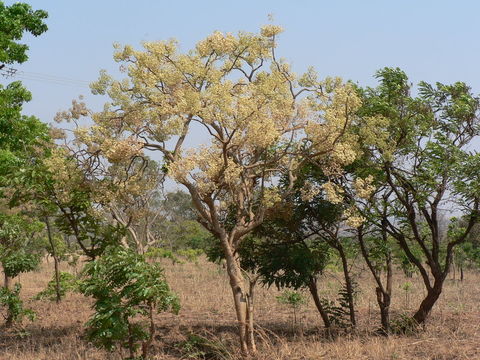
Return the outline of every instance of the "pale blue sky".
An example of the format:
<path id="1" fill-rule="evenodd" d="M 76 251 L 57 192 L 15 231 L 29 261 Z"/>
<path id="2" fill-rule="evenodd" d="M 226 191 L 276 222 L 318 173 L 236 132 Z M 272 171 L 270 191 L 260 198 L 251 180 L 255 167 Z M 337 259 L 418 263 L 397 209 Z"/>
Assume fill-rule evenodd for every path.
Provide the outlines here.
<path id="1" fill-rule="evenodd" d="M 30 46 L 30 60 L 22 65 L 15 65 L 19 70 L 87 81 L 95 80 L 101 68 L 115 73 L 118 66 L 112 59 L 112 43 L 117 42 L 140 46 L 140 42 L 176 37 L 184 50 L 190 49 L 196 42 L 215 30 L 234 32 L 240 30 L 257 31 L 262 24 L 268 23 L 268 14 L 272 12 L 276 23 L 284 27 L 285 31 L 279 39 L 279 54 L 291 62 L 295 71 L 300 72 L 312 64 L 322 76 L 340 76 L 369 85 L 375 84 L 372 76 L 377 69 L 386 66 L 397 66 L 405 70 L 415 84 L 420 80 L 445 82 L 464 81 L 480 92 L 480 45 L 478 38 L 480 31 L 480 1 L 412 0 L 383 1 L 377 0 L 319 1 L 266 1 L 232 1 L 206 0 L 202 1 L 104 0 L 32 0 L 28 2 L 35 8 L 47 9 L 49 31 L 38 38 L 25 38 Z M 47 81 L 23 80 L 33 94 L 34 100 L 25 107 L 25 113 L 35 115 L 49 123 L 57 111 L 68 107 L 71 100 L 81 94 L 88 95 L 89 91 L 86 87 L 58 85 Z M 104 99 L 87 95 L 87 100 L 93 109 L 98 109 Z M 4 1 L 8 5 L 14 1 Z"/>

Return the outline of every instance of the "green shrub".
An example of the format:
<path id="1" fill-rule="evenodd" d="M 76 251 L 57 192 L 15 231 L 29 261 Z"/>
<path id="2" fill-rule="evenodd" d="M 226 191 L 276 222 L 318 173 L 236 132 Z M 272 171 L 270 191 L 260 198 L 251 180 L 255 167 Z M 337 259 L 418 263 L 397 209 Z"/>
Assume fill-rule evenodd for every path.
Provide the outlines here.
<path id="1" fill-rule="evenodd" d="M 119 247 L 109 247 L 100 258 L 87 264 L 84 273 L 85 279 L 81 282 L 80 287 L 82 293 L 95 299 L 94 313 L 87 323 L 87 339 L 97 346 L 112 351 L 116 348 L 121 347 L 128 349 L 130 354 L 130 359 L 137 358 L 138 348 L 142 346 L 142 354 L 140 358 L 145 358 L 153 338 L 155 329 L 152 312 L 171 311 L 178 313 L 180 307 L 178 297 L 171 292 L 167 284 L 162 270 L 159 265 L 146 262 L 144 256 L 135 253 L 130 250 Z"/>
<path id="2" fill-rule="evenodd" d="M 196 249 L 188 248 L 186 249 L 182 249 L 177 251 L 176 254 L 180 257 L 184 258 L 187 262 L 192 262 L 197 263 L 199 257 L 205 252 L 201 249 Z"/>
<path id="3" fill-rule="evenodd" d="M 22 321 L 25 316 L 32 321 L 35 319 L 36 315 L 34 311 L 30 309 L 25 309 L 23 306 L 23 302 L 20 297 L 21 284 L 17 283 L 12 290 L 2 287 L 0 289 L 0 305 L 6 308 L 7 312 L 6 321 L 6 325 L 10 326 L 14 323 L 18 323 Z"/>
<path id="4" fill-rule="evenodd" d="M 193 248 L 182 249 L 175 251 L 165 249 L 161 248 L 154 248 L 149 249 L 145 254 L 145 258 L 153 259 L 157 260 L 162 258 L 171 260 L 173 264 L 181 264 L 187 262 L 192 262 L 197 263 L 199 257 L 205 252 L 201 249 L 191 249 Z"/>
<path id="5" fill-rule="evenodd" d="M 73 292 L 78 291 L 79 283 L 78 279 L 73 275 L 67 272 L 60 272 L 60 294 L 61 298 L 65 297 L 67 292 Z M 56 284 L 55 273 L 52 279 L 48 283 L 46 289 L 38 293 L 38 294 L 33 298 L 37 300 L 46 299 L 53 301 L 57 300 L 56 299 Z"/>
<path id="6" fill-rule="evenodd" d="M 40 257 L 39 254 L 33 253 L 29 253 L 23 250 L 19 251 L 13 252 L 3 257 L 2 264 L 4 271 L 6 275 L 12 278 L 17 276 L 21 273 L 29 272 L 37 269 L 40 261 Z"/>

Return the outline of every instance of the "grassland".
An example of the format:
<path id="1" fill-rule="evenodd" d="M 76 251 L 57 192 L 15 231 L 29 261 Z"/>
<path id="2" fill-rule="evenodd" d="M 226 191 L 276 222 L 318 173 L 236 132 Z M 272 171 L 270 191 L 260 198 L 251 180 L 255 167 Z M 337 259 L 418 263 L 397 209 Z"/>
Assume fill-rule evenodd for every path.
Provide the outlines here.
<path id="1" fill-rule="evenodd" d="M 258 327 L 259 359 L 265 360 L 326 359 L 384 360 L 415 359 L 448 360 L 459 359 L 480 359 L 480 274 L 468 271 L 464 281 L 449 279 L 441 299 L 435 307 L 425 328 L 415 334 L 385 337 L 375 335 L 373 331 L 378 327 L 379 321 L 375 298 L 374 287 L 366 270 L 358 281 L 361 293 L 357 304 L 359 325 L 355 331 L 339 335 L 335 340 L 329 340 L 323 335 L 321 320 L 311 300 L 300 309 L 297 325 L 293 324 L 292 310 L 275 299 L 280 294 L 276 289 L 259 287 L 256 297 L 256 316 Z M 182 309 L 179 315 L 167 314 L 156 315 L 157 333 L 154 345 L 154 359 L 188 359 L 196 356 L 200 358 L 238 359 L 234 315 L 230 290 L 224 269 L 201 259 L 198 264 L 172 264 L 165 262 L 165 271 L 170 284 L 180 297 Z M 12 330 L 0 329 L 0 359 L 21 360 L 120 359 L 120 353 L 108 353 L 90 346 L 82 338 L 83 326 L 91 313 L 91 301 L 79 294 L 70 294 L 58 305 L 47 300 L 31 300 L 33 296 L 44 288 L 51 277 L 53 264 L 44 262 L 40 271 L 22 275 L 17 281 L 21 282 L 25 304 L 37 312 L 37 320 Z M 424 294 L 420 278 L 405 279 L 400 273 L 396 273 L 392 313 L 393 317 L 413 310 Z M 334 299 L 340 284 L 341 275 L 331 271 L 319 283 L 322 296 Z M 409 290 L 405 291 L 405 282 L 410 282 Z M 65 265 L 62 270 L 72 270 Z"/>

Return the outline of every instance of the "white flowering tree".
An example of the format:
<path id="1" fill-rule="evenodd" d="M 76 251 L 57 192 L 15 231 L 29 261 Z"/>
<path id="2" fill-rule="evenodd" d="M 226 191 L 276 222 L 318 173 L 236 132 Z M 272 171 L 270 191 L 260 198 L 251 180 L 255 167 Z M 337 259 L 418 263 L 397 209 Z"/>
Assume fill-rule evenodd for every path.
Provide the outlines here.
<path id="1" fill-rule="evenodd" d="M 241 33 L 237 36 L 216 32 L 200 42 L 189 53 L 180 53 L 175 41 L 163 41 L 143 44 L 144 50 L 134 50 L 131 46 L 118 47 L 114 56 L 128 76 L 123 81 L 114 80 L 104 72 L 92 87 L 94 93 L 108 95 L 111 99 L 101 112 L 92 115 L 94 125 L 77 133 L 77 137 L 91 153 L 101 153 L 112 163 L 126 162 L 145 151 L 156 151 L 162 153 L 167 175 L 186 188 L 190 194 L 201 224 L 218 239 L 225 255 L 238 323 L 241 349 L 244 354 L 255 353 L 253 313 L 253 300 L 248 291 L 236 250 L 244 237 L 262 223 L 266 211 L 285 196 L 276 184 L 280 173 L 287 173 L 290 183 L 295 179 L 295 172 L 306 153 L 313 158 L 322 157 L 325 168 L 332 176 L 356 158 L 356 150 L 352 145 L 354 136 L 343 136 L 352 116 L 360 104 L 353 88 L 337 79 L 318 80 L 313 69 L 300 77 L 296 76 L 285 61 L 279 60 L 275 57 L 276 37 L 282 30 L 277 26 L 270 25 L 262 28 L 260 34 Z M 198 133 L 207 138 L 203 145 L 196 147 L 187 146 Z"/>

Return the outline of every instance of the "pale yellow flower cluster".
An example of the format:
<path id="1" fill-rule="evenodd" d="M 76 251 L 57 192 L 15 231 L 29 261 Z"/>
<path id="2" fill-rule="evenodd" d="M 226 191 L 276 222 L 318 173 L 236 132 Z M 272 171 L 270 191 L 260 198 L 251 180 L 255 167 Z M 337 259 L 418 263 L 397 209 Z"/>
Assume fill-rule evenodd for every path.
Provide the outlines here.
<path id="1" fill-rule="evenodd" d="M 321 188 L 317 186 L 309 181 L 306 181 L 303 186 L 301 190 L 301 199 L 304 201 L 310 201 L 321 192 Z"/>
<path id="2" fill-rule="evenodd" d="M 329 175 L 337 175 L 344 166 L 352 163 L 358 157 L 358 150 L 356 146 L 357 139 L 356 135 L 349 133 L 349 126 L 353 120 L 356 112 L 361 105 L 360 99 L 356 93 L 354 88 L 349 84 L 344 84 L 338 79 L 334 79 L 326 82 L 326 88 L 332 92 L 323 94 L 319 98 L 323 101 L 316 107 L 321 112 L 323 121 L 310 121 L 306 127 L 306 132 L 313 146 L 313 149 L 321 156 L 325 157 L 324 164 L 324 171 Z"/>
<path id="3" fill-rule="evenodd" d="M 149 215 L 150 211 L 148 205 L 151 194 L 159 185 L 157 174 L 147 174 L 140 172 L 138 172 L 124 180 L 120 173 L 119 175 L 113 174 L 113 179 L 111 179 L 115 184 L 114 191 L 110 191 L 113 196 L 104 204 L 109 208 L 117 209 L 117 213 L 122 208 L 123 215 L 131 219 L 129 221 L 139 221 L 144 217 Z"/>
<path id="4" fill-rule="evenodd" d="M 90 133 L 91 128 L 83 126 L 78 126 L 80 127 L 75 128 L 73 132 L 77 143 L 86 144 L 90 144 L 92 141 L 92 137 Z"/>
<path id="5" fill-rule="evenodd" d="M 252 121 L 248 123 L 243 139 L 245 144 L 251 145 L 254 148 L 267 148 L 271 145 L 274 144 L 281 134 L 275 123 L 273 119 L 269 117 L 264 117 L 263 119 L 259 119 L 256 121 Z"/>
<path id="6" fill-rule="evenodd" d="M 281 202 L 281 195 L 279 191 L 278 187 L 269 187 L 271 188 L 266 188 L 264 191 L 264 195 L 262 201 L 265 207 L 270 208 Z"/>
<path id="7" fill-rule="evenodd" d="M 71 201 L 71 190 L 77 186 L 82 181 L 82 177 L 75 163 L 67 158 L 68 153 L 64 148 L 57 147 L 52 150 L 51 156 L 44 160 L 44 164 L 54 180 L 54 187 L 55 195 L 59 201 L 66 203 Z"/>
<path id="8" fill-rule="evenodd" d="M 110 162 L 114 163 L 124 161 L 142 153 L 143 143 L 138 141 L 131 137 L 121 140 L 106 139 L 102 145 L 106 157 Z"/>
<path id="9" fill-rule="evenodd" d="M 116 200 L 118 196 L 118 192 L 117 194 L 110 185 L 109 181 L 96 181 L 94 186 L 89 187 L 92 191 L 92 198 L 96 203 L 104 205 L 108 204 L 111 202 Z"/>
<path id="10" fill-rule="evenodd" d="M 359 197 L 364 199 L 368 199 L 375 190 L 375 186 L 372 185 L 374 179 L 372 175 L 370 175 L 363 179 L 361 178 L 356 178 L 354 181 L 354 186 L 356 193 Z"/>
<path id="11" fill-rule="evenodd" d="M 357 152 L 352 145 L 344 142 L 338 142 L 338 144 L 334 145 L 332 153 L 332 157 L 335 162 L 342 166 L 348 165 L 354 162 L 357 157 L 358 153 Z"/>
<path id="12" fill-rule="evenodd" d="M 236 164 L 229 158 L 226 163 L 221 153 L 213 147 L 202 146 L 197 150 L 191 149 L 183 156 L 169 165 L 168 175 L 179 182 L 183 182 L 194 179 L 202 193 L 207 193 L 215 189 L 218 184 L 223 182 L 228 185 L 235 185 L 239 183 L 242 171 L 242 167 Z"/>
<path id="13" fill-rule="evenodd" d="M 346 219 L 345 221 L 347 225 L 351 227 L 356 228 L 360 227 L 365 221 L 366 219 L 358 213 L 358 210 L 354 207 L 349 207 L 351 208 L 347 208 L 344 212 L 343 215 Z"/>
<path id="14" fill-rule="evenodd" d="M 89 112 L 85 104 L 82 100 L 84 99 L 81 95 L 78 102 L 76 99 L 72 100 L 72 107 L 67 111 L 62 111 L 57 113 L 53 119 L 57 122 L 62 122 L 64 121 L 69 122 L 80 119 L 82 117 L 88 116 Z"/>
<path id="15" fill-rule="evenodd" d="M 197 167 L 197 155 L 195 151 L 190 149 L 186 154 L 180 155 L 178 159 L 172 162 L 168 165 L 168 175 L 175 180 L 179 182 L 183 182 L 188 181 L 190 173 Z"/>
<path id="16" fill-rule="evenodd" d="M 200 56 L 207 56 L 213 52 L 219 54 L 223 54 L 232 52 L 238 45 L 238 41 L 236 37 L 229 33 L 224 34 L 216 30 L 214 33 L 198 43 L 197 42 L 196 49 Z"/>
<path id="17" fill-rule="evenodd" d="M 334 204 L 338 204 L 343 202 L 343 197 L 344 191 L 342 187 L 336 184 L 331 182 L 328 182 L 322 185 L 322 189 L 325 191 L 328 201 Z"/>
<path id="18" fill-rule="evenodd" d="M 261 35 L 265 37 L 272 37 L 281 33 L 282 31 L 283 33 L 283 29 L 282 27 L 277 25 L 270 24 L 261 27 Z"/>
<path id="19" fill-rule="evenodd" d="M 223 174 L 225 182 L 230 185 L 236 185 L 240 182 L 240 177 L 243 171 L 242 167 L 235 163 L 230 159 L 227 160 L 227 165 L 224 170 L 224 174 Z"/>
<path id="20" fill-rule="evenodd" d="M 64 130 L 54 127 L 51 126 L 49 129 L 49 135 L 52 139 L 57 140 L 61 140 L 66 139 L 66 134 Z"/>

